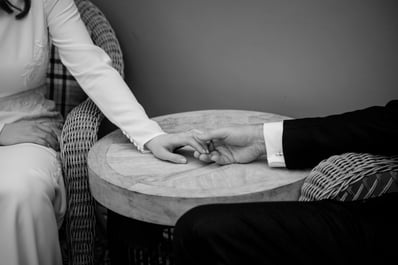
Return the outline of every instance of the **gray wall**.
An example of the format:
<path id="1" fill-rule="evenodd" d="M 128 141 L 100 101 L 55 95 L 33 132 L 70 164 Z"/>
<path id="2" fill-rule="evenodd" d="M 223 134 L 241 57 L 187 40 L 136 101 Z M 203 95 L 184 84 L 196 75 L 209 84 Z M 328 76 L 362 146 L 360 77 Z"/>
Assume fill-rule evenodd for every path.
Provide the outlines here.
<path id="1" fill-rule="evenodd" d="M 126 80 L 150 116 L 189 110 L 223 108 L 256 110 L 274 112 L 294 117 L 323 115 L 351 110 L 371 105 L 383 105 L 390 99 L 398 97 L 398 1 L 393 0 L 190 0 L 92 0 L 106 15 L 115 29 L 123 49 L 126 66 Z"/>

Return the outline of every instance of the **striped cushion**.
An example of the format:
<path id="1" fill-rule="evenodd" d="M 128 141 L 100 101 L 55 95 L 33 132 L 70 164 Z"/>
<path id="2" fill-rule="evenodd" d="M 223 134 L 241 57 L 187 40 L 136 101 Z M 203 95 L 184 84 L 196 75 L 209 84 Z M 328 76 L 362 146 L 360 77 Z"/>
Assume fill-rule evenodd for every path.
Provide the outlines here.
<path id="1" fill-rule="evenodd" d="M 56 47 L 51 44 L 51 49 L 50 60 L 47 75 L 48 91 L 47 93 L 49 98 L 55 101 L 57 110 L 65 117 L 69 112 L 72 109 L 83 101 L 87 96 L 70 73 L 62 64 Z M 112 28 L 104 15 L 92 2 L 84 0 L 75 0 L 76 5 L 90 35 L 95 44 L 105 50 L 112 60 L 113 67 L 124 77 L 124 66 L 122 54 L 119 43 Z"/>

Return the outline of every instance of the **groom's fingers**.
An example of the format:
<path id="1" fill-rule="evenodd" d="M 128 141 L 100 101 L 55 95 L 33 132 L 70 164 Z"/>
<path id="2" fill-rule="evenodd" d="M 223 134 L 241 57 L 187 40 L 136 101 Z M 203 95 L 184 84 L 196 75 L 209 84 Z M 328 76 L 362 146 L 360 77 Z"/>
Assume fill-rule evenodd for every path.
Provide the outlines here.
<path id="1" fill-rule="evenodd" d="M 206 153 L 206 149 L 201 145 L 199 143 L 192 139 L 193 140 L 189 139 L 186 139 L 186 140 L 182 142 L 182 144 L 187 145 L 191 147 L 196 151 L 200 152 L 201 153 Z"/>
<path id="2" fill-rule="evenodd" d="M 194 157 L 198 159 L 203 162 L 208 163 L 213 161 L 211 160 L 209 155 L 207 154 L 202 154 L 198 152 L 195 152 L 194 155 Z"/>
<path id="3" fill-rule="evenodd" d="M 205 141 L 209 141 L 215 139 L 222 139 L 228 136 L 228 129 L 226 128 L 222 128 L 220 129 L 216 129 L 208 131 L 201 133 L 196 134 L 196 137 L 200 140 Z"/>
<path id="4" fill-rule="evenodd" d="M 233 161 L 226 156 L 218 152 L 212 152 L 210 155 L 210 157 L 211 161 L 212 161 L 219 165 L 225 165 L 233 163 Z"/>
<path id="5" fill-rule="evenodd" d="M 231 157 L 230 159 L 227 155 L 220 153 L 221 152 L 215 150 L 215 151 L 210 152 L 210 154 L 202 154 L 196 151 L 194 153 L 194 157 L 198 159 L 203 162 L 210 163 L 210 162 L 214 162 L 217 164 L 222 165 L 231 164 L 232 162 Z"/>
<path id="6" fill-rule="evenodd" d="M 208 150 L 206 144 L 204 142 L 195 140 L 192 136 L 188 136 L 185 141 L 185 144 L 189 145 L 197 151 L 201 153 L 208 153 Z"/>

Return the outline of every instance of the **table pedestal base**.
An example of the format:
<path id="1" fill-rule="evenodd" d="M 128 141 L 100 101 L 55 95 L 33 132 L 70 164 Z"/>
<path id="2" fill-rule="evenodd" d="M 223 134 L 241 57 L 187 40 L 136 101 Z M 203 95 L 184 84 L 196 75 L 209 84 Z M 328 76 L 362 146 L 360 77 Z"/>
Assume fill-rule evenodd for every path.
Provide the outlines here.
<path id="1" fill-rule="evenodd" d="M 122 216 L 114 212 L 110 211 L 108 213 L 108 229 L 109 251 L 111 265 L 174 265 L 172 246 L 172 227 L 148 223 L 136 220 Z"/>

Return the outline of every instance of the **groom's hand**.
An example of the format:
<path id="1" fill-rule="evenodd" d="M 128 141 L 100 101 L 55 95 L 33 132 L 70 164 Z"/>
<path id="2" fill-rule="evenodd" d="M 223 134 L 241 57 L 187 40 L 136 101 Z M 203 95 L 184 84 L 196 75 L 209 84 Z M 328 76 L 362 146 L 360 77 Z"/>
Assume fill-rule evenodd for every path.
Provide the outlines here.
<path id="1" fill-rule="evenodd" d="M 151 151 L 153 155 L 159 159 L 172 162 L 181 164 L 183 163 L 187 163 L 187 159 L 183 156 L 174 152 L 175 150 L 185 146 L 189 146 L 193 148 L 197 152 L 204 153 L 208 153 L 208 150 L 206 144 L 195 137 L 195 134 L 198 132 L 195 130 L 188 131 L 179 133 L 173 133 L 163 134 L 156 137 L 146 143 L 146 147 Z"/>
<path id="2" fill-rule="evenodd" d="M 209 131 L 195 135 L 199 140 L 208 143 L 209 153 L 194 152 L 194 156 L 200 160 L 206 162 L 210 162 L 212 161 L 218 164 L 222 165 L 234 163 L 248 163 L 257 159 L 266 154 L 266 151 L 263 133 L 263 124 L 257 124 L 255 125 L 248 125 L 222 128 Z"/>

